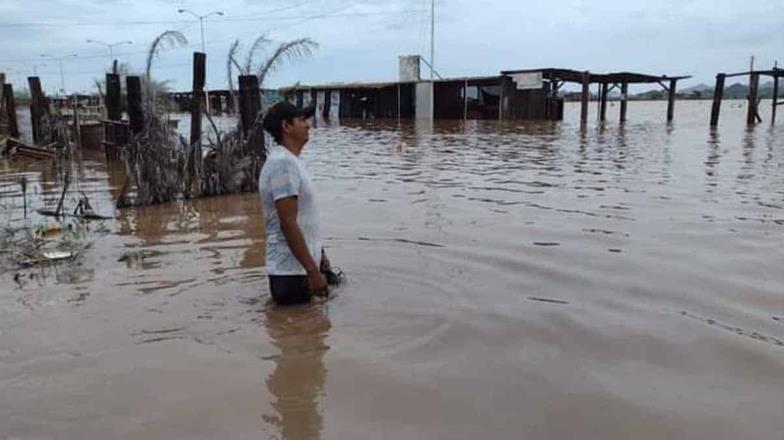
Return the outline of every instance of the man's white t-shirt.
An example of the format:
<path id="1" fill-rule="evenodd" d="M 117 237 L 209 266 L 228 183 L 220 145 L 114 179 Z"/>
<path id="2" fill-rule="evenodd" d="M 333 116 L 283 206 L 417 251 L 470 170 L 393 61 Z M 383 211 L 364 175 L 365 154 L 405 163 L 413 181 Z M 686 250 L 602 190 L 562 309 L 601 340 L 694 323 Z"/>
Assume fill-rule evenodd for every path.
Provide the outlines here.
<path id="1" fill-rule="evenodd" d="M 320 264 L 322 247 L 317 210 L 312 189 L 311 180 L 301 160 L 286 148 L 276 145 L 271 150 L 262 168 L 259 179 L 259 188 L 266 231 L 266 266 L 268 275 L 306 275 L 305 269 L 292 253 L 282 232 L 274 202 L 287 197 L 296 196 L 298 201 L 298 209 L 297 222 L 301 230 L 308 249 L 316 265 Z"/>

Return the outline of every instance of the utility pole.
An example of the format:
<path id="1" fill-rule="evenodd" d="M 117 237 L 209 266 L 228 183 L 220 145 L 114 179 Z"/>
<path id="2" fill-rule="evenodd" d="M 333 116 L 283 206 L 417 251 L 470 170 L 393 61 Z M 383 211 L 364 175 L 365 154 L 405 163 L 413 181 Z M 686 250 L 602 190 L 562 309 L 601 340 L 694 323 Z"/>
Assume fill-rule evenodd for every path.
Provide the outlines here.
<path id="1" fill-rule="evenodd" d="M 430 118 L 431 122 L 434 118 L 435 112 L 434 103 L 435 85 L 434 81 L 435 77 L 434 45 L 435 27 L 435 0 L 431 0 L 431 30 L 430 65 L 430 109 L 431 113 Z"/>
<path id="2" fill-rule="evenodd" d="M 431 36 L 430 59 L 430 76 L 431 82 L 434 81 L 435 62 L 434 55 L 434 42 L 435 28 L 434 30 L 435 24 L 435 0 L 431 0 Z"/>

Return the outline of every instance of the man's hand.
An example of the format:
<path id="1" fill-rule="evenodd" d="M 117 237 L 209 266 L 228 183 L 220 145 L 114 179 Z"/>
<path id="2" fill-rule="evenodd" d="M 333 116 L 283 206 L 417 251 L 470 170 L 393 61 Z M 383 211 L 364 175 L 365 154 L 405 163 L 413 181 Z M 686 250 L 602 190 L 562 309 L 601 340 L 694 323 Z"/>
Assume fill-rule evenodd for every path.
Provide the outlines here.
<path id="1" fill-rule="evenodd" d="M 326 254 L 324 250 L 322 248 L 321 256 L 320 271 L 323 273 L 329 272 L 331 269 L 331 263 Z"/>
<path id="2" fill-rule="evenodd" d="M 323 297 L 327 297 L 329 293 L 326 277 L 319 271 L 313 271 L 307 273 L 307 279 L 309 291 L 313 296 Z"/>

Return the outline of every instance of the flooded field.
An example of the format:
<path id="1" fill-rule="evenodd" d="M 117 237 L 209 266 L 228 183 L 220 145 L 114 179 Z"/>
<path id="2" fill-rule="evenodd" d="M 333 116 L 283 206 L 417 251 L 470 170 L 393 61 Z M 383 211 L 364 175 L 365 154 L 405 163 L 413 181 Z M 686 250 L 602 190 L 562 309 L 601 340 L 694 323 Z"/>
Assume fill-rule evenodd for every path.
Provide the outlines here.
<path id="1" fill-rule="evenodd" d="M 328 303 L 285 309 L 270 307 L 264 267 L 264 232 L 257 194 L 246 194 L 116 211 L 113 202 L 124 182 L 122 170 L 98 153 L 84 152 L 77 189 L 88 195 L 96 212 L 116 218 L 90 224 L 94 242 L 76 261 L 45 268 L 4 267 L 0 276 L 0 439 L 371 439 L 783 439 L 784 271 L 784 123 L 745 128 L 745 106 L 726 101 L 718 131 L 708 129 L 709 102 L 678 102 L 675 124 L 664 124 L 666 102 L 630 103 L 628 124 L 617 125 L 617 105 L 610 108 L 608 125 L 578 126 L 579 104 L 568 104 L 564 123 L 437 122 L 434 126 L 398 121 L 349 122 L 315 127 L 303 156 L 316 182 L 328 254 L 349 278 Z M 0 161 L 1 222 L 18 227 L 25 223 L 17 183 L 23 174 L 29 182 L 28 210 L 54 206 L 61 190 L 49 165 Z"/>

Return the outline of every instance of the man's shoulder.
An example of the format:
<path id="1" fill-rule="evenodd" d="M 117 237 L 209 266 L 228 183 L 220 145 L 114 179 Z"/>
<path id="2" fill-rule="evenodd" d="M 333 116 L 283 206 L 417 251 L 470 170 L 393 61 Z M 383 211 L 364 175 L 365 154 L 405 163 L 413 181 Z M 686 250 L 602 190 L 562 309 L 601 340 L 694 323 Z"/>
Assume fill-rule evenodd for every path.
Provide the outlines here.
<path id="1" fill-rule="evenodd" d="M 262 172 L 274 172 L 279 171 L 291 166 L 296 166 L 296 161 L 291 156 L 286 154 L 276 149 L 276 150 L 271 151 L 265 160 L 265 162 L 262 168 Z"/>

